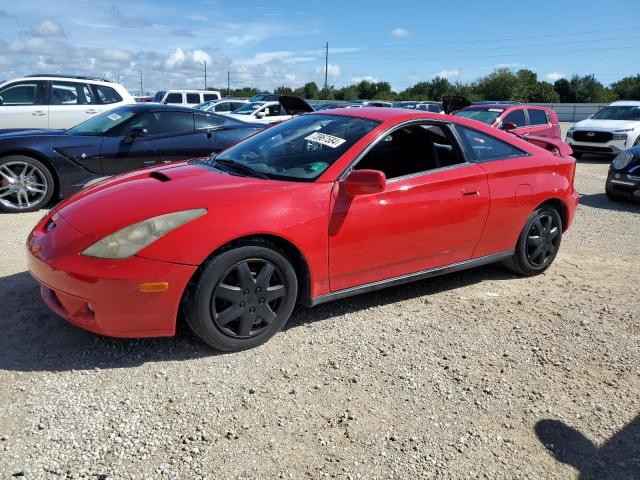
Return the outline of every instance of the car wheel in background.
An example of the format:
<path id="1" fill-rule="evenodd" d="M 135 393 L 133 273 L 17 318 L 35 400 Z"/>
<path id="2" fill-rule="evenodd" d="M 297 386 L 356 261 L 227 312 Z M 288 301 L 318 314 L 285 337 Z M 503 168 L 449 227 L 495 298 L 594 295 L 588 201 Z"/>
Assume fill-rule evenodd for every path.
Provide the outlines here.
<path id="1" fill-rule="evenodd" d="M 284 254 L 271 244 L 260 242 L 257 244 L 244 245 L 220 253 L 206 263 L 200 275 L 192 286 L 186 292 L 183 305 L 186 320 L 194 332 L 207 343 L 219 351 L 237 351 L 255 347 L 265 342 L 281 329 L 288 319 L 296 303 L 298 284 L 294 268 Z"/>
<path id="2" fill-rule="evenodd" d="M 11 213 L 28 212 L 35 211 L 46 206 L 51 199 L 54 191 L 54 179 L 48 168 L 41 162 L 31 157 L 19 155 L 10 155 L 0 159 L 0 210 Z"/>
<path id="3" fill-rule="evenodd" d="M 529 276 L 543 272 L 549 267 L 555 258 L 560 246 L 562 235 L 562 220 L 557 210 L 550 206 L 542 206 L 534 211 L 527 221 L 519 237 L 513 256 L 505 261 L 506 267 L 518 274 Z"/>
<path id="4" fill-rule="evenodd" d="M 583 155 L 583 153 L 574 151 L 571 156 L 577 160 L 579 160 Z"/>
<path id="5" fill-rule="evenodd" d="M 608 199 L 612 201 L 620 202 L 625 200 L 625 197 L 612 191 L 605 187 L 605 193 Z"/>

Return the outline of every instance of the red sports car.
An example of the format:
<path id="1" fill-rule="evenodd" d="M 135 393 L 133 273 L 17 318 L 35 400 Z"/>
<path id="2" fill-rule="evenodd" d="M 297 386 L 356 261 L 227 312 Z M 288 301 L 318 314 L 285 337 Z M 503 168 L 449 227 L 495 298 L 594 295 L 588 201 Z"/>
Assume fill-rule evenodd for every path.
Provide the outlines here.
<path id="1" fill-rule="evenodd" d="M 213 157 L 127 173 L 91 186 L 59 205 L 37 224 L 28 239 L 29 269 L 42 286 L 44 300 L 54 312 L 76 325 L 104 335 L 124 337 L 169 336 L 175 333 L 177 315 L 181 312 L 196 333 L 217 350 L 233 351 L 253 347 L 265 342 L 285 324 L 297 302 L 308 306 L 393 285 L 499 261 L 522 275 L 534 275 L 547 269 L 557 254 L 563 232 L 571 225 L 579 198 L 573 186 L 575 163 L 565 143 L 536 138 L 536 144 L 465 118 L 396 109 L 364 108 L 306 114 L 265 130 Z"/>

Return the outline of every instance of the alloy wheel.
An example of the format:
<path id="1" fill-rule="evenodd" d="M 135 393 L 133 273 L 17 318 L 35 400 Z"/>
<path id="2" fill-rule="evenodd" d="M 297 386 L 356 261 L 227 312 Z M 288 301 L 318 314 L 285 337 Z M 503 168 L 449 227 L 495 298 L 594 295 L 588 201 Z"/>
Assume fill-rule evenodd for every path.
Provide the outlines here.
<path id="1" fill-rule="evenodd" d="M 527 258 L 531 265 L 538 268 L 543 267 L 552 259 L 559 247 L 560 239 L 560 227 L 556 222 L 554 216 L 547 212 L 541 212 L 532 223 L 527 236 L 526 252 Z"/>
<path id="2" fill-rule="evenodd" d="M 224 334 L 236 338 L 247 338 L 255 336 L 264 331 L 276 318 L 286 298 L 287 290 L 282 272 L 272 263 L 263 259 L 248 259 L 235 264 L 224 273 L 214 289 L 211 301 L 211 312 L 214 323 Z"/>
<path id="3" fill-rule="evenodd" d="M 12 161 L 0 165 L 0 203 L 9 208 L 17 210 L 27 209 L 39 203 L 46 197 L 49 187 L 47 179 L 43 171 L 39 168 L 31 163 L 20 161 Z"/>

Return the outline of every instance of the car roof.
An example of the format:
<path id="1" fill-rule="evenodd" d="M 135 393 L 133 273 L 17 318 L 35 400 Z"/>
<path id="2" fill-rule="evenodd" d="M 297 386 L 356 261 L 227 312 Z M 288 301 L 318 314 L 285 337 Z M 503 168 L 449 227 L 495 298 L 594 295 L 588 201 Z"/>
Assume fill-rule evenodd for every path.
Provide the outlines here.
<path id="1" fill-rule="evenodd" d="M 620 101 L 614 102 L 610 105 L 613 106 L 640 106 L 640 101 L 633 101 L 630 100 L 626 101 Z"/>
<path id="2" fill-rule="evenodd" d="M 309 115 L 340 115 L 379 121 L 382 122 L 414 118 L 421 119 L 421 118 L 428 119 L 443 120 L 446 116 L 440 114 L 423 111 L 417 111 L 408 109 L 389 107 L 391 108 L 369 107 L 365 106 L 360 108 L 343 108 L 333 109 L 329 112 L 322 111 L 309 113 Z"/>
<path id="3" fill-rule="evenodd" d="M 136 111 L 169 111 L 167 110 L 178 111 L 190 112 L 192 113 L 197 112 L 201 114 L 209 114 L 212 112 L 207 112 L 200 110 L 195 110 L 194 108 L 180 105 L 178 104 L 165 104 L 149 102 L 144 103 L 128 104 L 116 108 L 123 109 L 128 109 Z"/>
<path id="4" fill-rule="evenodd" d="M 77 81 L 82 80 L 83 84 L 85 82 L 93 84 L 106 85 L 111 86 L 109 87 L 119 86 L 120 84 L 106 80 L 86 76 L 60 75 L 27 75 L 29 76 L 18 77 L 7 80 L 0 82 L 1 84 L 18 81 L 31 80 L 62 80 Z"/>
<path id="5" fill-rule="evenodd" d="M 462 110 L 499 109 L 503 111 L 516 108 L 534 108 L 538 109 L 549 110 L 548 108 L 540 105 L 535 105 L 520 103 L 477 103 L 463 108 Z"/>

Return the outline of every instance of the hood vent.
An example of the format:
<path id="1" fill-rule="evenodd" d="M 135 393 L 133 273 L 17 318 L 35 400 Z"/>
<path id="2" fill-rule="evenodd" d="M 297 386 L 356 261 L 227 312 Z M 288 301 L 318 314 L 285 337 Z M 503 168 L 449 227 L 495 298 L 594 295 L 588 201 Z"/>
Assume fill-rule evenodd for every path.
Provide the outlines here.
<path id="1" fill-rule="evenodd" d="M 171 181 L 171 178 L 169 177 L 165 174 L 160 171 L 152 171 L 149 175 L 150 177 L 160 181 L 162 182 L 166 182 Z"/>

